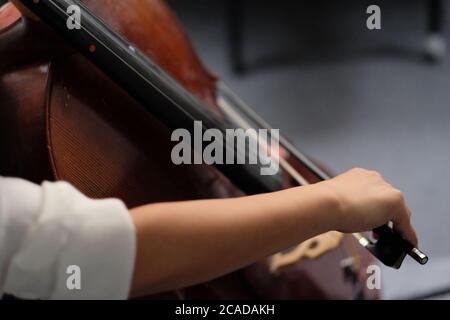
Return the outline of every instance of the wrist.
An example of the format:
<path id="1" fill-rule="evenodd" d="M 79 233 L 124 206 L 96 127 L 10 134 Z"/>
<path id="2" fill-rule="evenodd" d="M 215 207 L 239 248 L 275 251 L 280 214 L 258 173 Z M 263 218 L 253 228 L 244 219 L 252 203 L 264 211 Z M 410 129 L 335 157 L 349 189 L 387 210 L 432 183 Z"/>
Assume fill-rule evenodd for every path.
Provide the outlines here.
<path id="1" fill-rule="evenodd" d="M 322 231 L 324 232 L 332 231 L 336 230 L 340 230 L 341 228 L 343 216 L 343 207 L 342 202 L 340 198 L 333 188 L 328 185 L 327 181 L 322 182 L 318 183 L 308 186 L 314 193 L 317 200 L 320 205 L 320 209 L 318 213 L 322 225 L 325 230 Z"/>

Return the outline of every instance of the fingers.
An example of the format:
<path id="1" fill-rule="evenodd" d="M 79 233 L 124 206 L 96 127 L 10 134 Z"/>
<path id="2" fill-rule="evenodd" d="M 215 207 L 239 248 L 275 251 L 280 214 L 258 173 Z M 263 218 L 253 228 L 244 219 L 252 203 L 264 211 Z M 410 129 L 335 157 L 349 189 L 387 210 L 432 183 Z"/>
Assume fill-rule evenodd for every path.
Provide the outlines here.
<path id="1" fill-rule="evenodd" d="M 406 240 L 411 243 L 414 247 L 418 247 L 418 240 L 416 232 L 411 223 L 411 217 L 412 213 L 405 200 L 403 193 L 399 190 L 389 185 L 394 191 L 394 195 L 393 199 L 395 199 L 394 203 L 395 203 L 396 210 L 394 210 L 396 213 L 392 219 L 394 230 L 402 236 Z"/>
<path id="2" fill-rule="evenodd" d="M 404 206 L 398 215 L 393 218 L 394 230 L 400 234 L 403 238 L 411 243 L 414 247 L 418 247 L 418 240 L 417 235 L 415 230 L 411 224 L 411 211 L 405 204 Z"/>
<path id="3" fill-rule="evenodd" d="M 339 201 L 340 205 L 340 210 L 344 211 L 343 219 L 338 219 L 338 225 L 340 222 L 340 230 L 349 231 L 354 231 L 369 230 L 386 223 L 390 221 L 394 222 L 394 229 L 406 240 L 417 246 L 418 241 L 416 233 L 411 224 L 411 211 L 407 206 L 403 193 L 387 182 L 378 172 L 356 168 L 332 180 L 331 186 Z"/>

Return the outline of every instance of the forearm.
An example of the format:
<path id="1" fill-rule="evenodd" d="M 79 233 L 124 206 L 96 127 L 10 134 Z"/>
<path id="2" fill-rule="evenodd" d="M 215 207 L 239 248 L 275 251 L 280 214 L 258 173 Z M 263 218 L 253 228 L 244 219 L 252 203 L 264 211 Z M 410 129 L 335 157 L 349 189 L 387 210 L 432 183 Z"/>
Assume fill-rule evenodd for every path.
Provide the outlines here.
<path id="1" fill-rule="evenodd" d="M 200 283 L 233 271 L 333 228 L 332 223 L 329 218 L 336 205 L 332 198 L 318 187 L 310 186 L 270 194 L 232 199 L 210 200 L 151 205 L 131 210 L 137 233 L 137 256 L 132 291 L 133 296 L 164 291 Z"/>

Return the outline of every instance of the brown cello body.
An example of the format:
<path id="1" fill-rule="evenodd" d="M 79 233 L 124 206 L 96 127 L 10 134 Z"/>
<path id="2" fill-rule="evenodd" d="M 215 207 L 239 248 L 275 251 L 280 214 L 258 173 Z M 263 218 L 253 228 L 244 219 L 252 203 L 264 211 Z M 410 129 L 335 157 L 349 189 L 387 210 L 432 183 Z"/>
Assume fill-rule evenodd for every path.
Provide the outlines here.
<path id="1" fill-rule="evenodd" d="M 39 183 L 45 180 L 66 180 L 92 198 L 118 197 L 130 207 L 156 202 L 230 197 L 243 195 L 229 180 L 213 168 L 205 165 L 179 166 L 173 165 L 170 157 L 172 146 L 169 129 L 145 111 L 125 92 L 51 30 L 40 22 L 24 18 L 10 5 L 6 5 L 0 13 L 0 174 L 20 177 Z M 358 248 L 353 239 L 345 237 L 331 250 L 313 259 L 307 258 L 282 268 L 275 273 L 270 271 L 270 259 L 208 283 L 157 297 L 219 299 L 282 298 L 299 299 L 351 299 L 355 283 L 344 278 L 339 262 L 351 255 L 359 256 L 356 271 L 358 286 L 365 282 L 365 266 L 371 261 L 367 253 Z M 216 79 L 207 72 L 196 55 L 175 17 L 161 0 L 130 0 L 126 1 L 84 0 L 90 10 L 102 18 L 114 29 L 155 61 L 188 90 L 212 108 L 216 108 Z M 375 298 L 376 294 L 363 289 L 367 298 Z M 355 252 L 349 252 L 349 247 L 354 248 Z M 300 172 L 306 169 L 296 166 Z"/>

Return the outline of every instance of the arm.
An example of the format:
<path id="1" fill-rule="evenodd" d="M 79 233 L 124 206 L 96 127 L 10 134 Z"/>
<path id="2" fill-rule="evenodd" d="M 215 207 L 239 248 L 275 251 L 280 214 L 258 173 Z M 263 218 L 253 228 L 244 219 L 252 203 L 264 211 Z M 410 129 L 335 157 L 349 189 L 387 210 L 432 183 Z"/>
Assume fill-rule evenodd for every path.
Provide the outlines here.
<path id="1" fill-rule="evenodd" d="M 133 295 L 153 293 L 200 283 L 240 268 L 280 250 L 301 242 L 318 234 L 325 232 L 331 228 L 326 219 L 326 212 L 332 209 L 334 204 L 325 195 L 318 193 L 314 187 L 307 187 L 269 194 L 232 199 L 196 201 L 180 203 L 157 204 L 131 210 L 137 233 L 137 258 L 133 284 Z"/>
<path id="2" fill-rule="evenodd" d="M 0 283 L 0 295 L 5 292 L 24 299 L 123 299 L 131 295 L 138 296 L 193 285 L 228 273 L 318 234 L 331 230 L 350 232 L 370 230 L 392 220 L 396 230 L 416 246 L 417 240 L 402 193 L 386 183 L 378 173 L 357 169 L 326 182 L 263 195 L 233 199 L 198 201 L 149 205 L 129 211 L 118 199 L 95 200 L 87 198 L 69 184 L 64 182 L 48 183 L 38 186 L 23 180 L 0 177 L 0 239 L 0 277 L 5 280 Z M 67 284 L 71 277 L 67 268 L 76 265 L 79 270 L 79 290 L 71 290 Z"/>
<path id="3" fill-rule="evenodd" d="M 132 287 L 132 295 L 149 294 L 189 286 L 212 279 L 240 268 L 319 234 L 332 230 L 347 232 L 356 232 L 370 230 L 392 220 L 397 230 L 412 243 L 417 244 L 417 239 L 414 231 L 410 224 L 409 211 L 401 193 L 383 180 L 379 174 L 361 169 L 355 169 L 333 180 L 306 187 L 301 187 L 269 194 L 233 199 L 198 201 L 149 205 L 131 211 L 137 234 L 137 255 Z"/>

